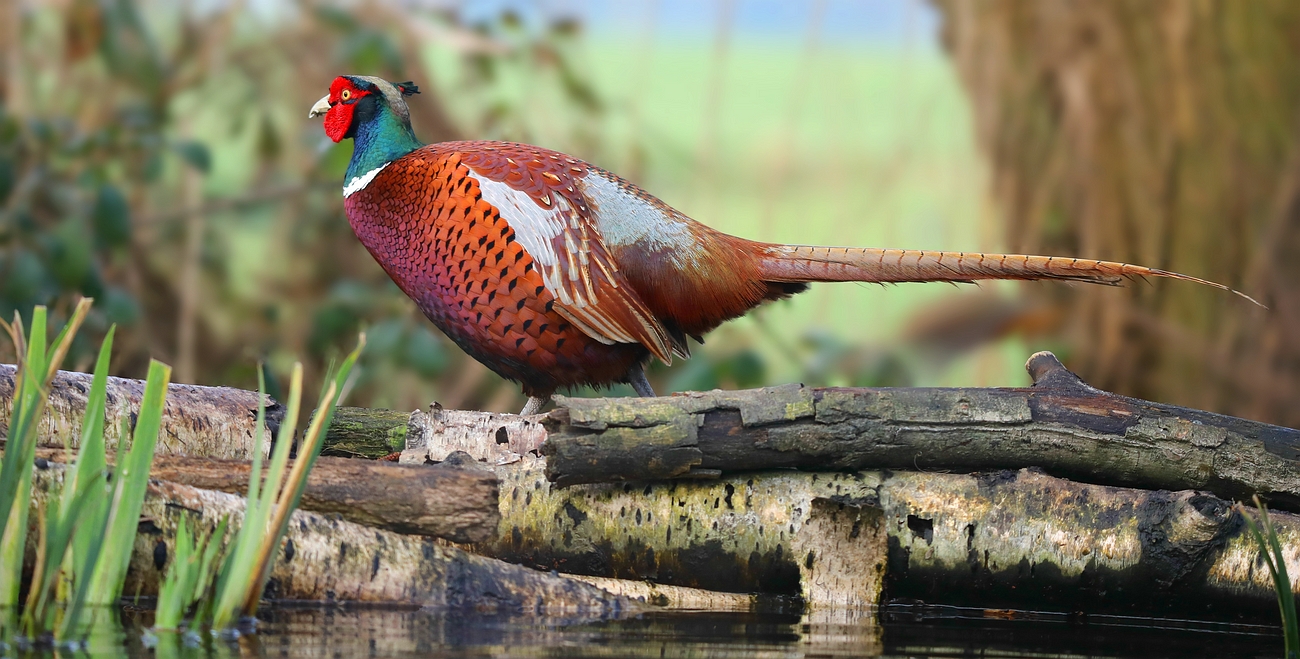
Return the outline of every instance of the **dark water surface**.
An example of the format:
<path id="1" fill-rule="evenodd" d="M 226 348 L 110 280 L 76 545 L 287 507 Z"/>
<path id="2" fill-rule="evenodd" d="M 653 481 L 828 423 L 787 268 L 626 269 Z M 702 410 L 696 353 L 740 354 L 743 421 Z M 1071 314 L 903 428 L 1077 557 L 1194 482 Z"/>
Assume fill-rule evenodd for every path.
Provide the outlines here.
<path id="1" fill-rule="evenodd" d="M 149 614 L 124 614 L 124 627 L 107 628 L 94 636 L 83 652 L 60 651 L 57 656 L 197 657 L 689 657 L 693 658 L 982 657 L 1281 657 L 1282 637 L 1271 627 L 1093 616 L 1086 619 L 1055 615 L 1032 615 L 937 607 L 892 607 L 882 612 L 821 614 L 684 612 L 647 614 L 618 620 L 571 617 L 544 617 L 365 609 L 279 608 L 264 610 L 258 633 L 229 640 L 144 631 Z M 11 648 L 8 656 L 55 656 L 52 652 L 18 652 Z"/>

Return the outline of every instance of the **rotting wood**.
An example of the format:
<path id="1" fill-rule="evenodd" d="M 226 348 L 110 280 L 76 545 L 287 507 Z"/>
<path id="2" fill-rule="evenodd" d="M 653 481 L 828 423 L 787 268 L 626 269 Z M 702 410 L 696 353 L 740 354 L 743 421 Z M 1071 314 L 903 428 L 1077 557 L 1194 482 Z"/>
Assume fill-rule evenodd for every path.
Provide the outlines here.
<path id="1" fill-rule="evenodd" d="M 1228 502 L 1201 491 L 1151 491 L 1077 483 L 1029 469 L 976 474 L 875 471 L 816 473 L 787 470 L 724 476 L 716 480 L 609 483 L 559 487 L 545 479 L 545 459 L 529 458 L 494 468 L 502 479 L 500 530 L 496 540 L 471 546 L 476 552 L 544 569 L 722 591 L 800 596 L 815 611 L 852 611 L 879 604 L 878 596 L 982 607 L 1041 608 L 1150 615 L 1172 614 L 1220 617 L 1276 615 L 1272 585 L 1257 548 Z M 1300 515 L 1272 513 L 1296 589 L 1300 594 Z M 486 437 L 479 452 L 493 451 Z"/>
<path id="2" fill-rule="evenodd" d="M 543 459 L 524 456 L 520 461 L 494 468 L 501 479 L 501 527 L 495 539 L 468 547 L 477 553 L 543 569 L 554 569 L 567 573 L 635 580 L 714 591 L 799 597 L 813 608 L 873 604 L 879 600 L 886 559 L 883 517 L 869 506 L 831 501 L 825 493 L 809 489 L 811 474 L 784 472 L 725 478 L 716 481 L 600 484 L 558 488 L 545 479 Z"/>
<path id="3" fill-rule="evenodd" d="M 494 465 L 516 462 L 526 455 L 537 455 L 540 447 L 547 437 L 547 431 L 541 422 L 547 415 L 525 416 L 444 409 L 435 403 L 428 412 L 417 411 L 410 414 L 406 445 L 398 461 L 407 464 L 421 464 L 441 461 L 454 451 L 466 451 L 479 460 Z"/>
<path id="4" fill-rule="evenodd" d="M 717 477 L 724 471 L 798 467 L 812 469 L 899 468 L 967 471 L 1038 466 L 1056 475 L 1087 482 L 1149 488 L 1209 490 L 1222 497 L 1244 499 L 1258 492 L 1277 507 L 1300 512 L 1300 431 L 1108 394 L 1084 385 L 1048 353 L 1038 353 L 1029 363 L 1035 386 L 1017 389 L 925 389 L 921 388 L 815 389 L 794 385 L 761 390 L 697 393 L 650 399 L 561 399 L 562 408 L 537 417 L 433 409 L 410 414 L 402 463 L 438 462 L 452 451 L 487 443 L 496 448 L 481 459 L 497 465 L 535 453 L 544 440 L 553 477 L 563 484 L 597 480 Z M 169 401 L 159 452 L 248 459 L 256 395 L 238 390 L 175 385 Z M 44 441 L 60 441 L 78 427 L 88 375 L 61 373 L 56 384 Z M 367 426 L 390 448 L 401 413 L 351 409 L 348 433 L 351 441 Z M 116 428 L 143 382 L 111 379 L 115 396 L 108 428 Z M 11 367 L 0 366 L 0 424 L 4 419 Z M 361 420 L 369 413 L 380 419 L 371 424 Z"/>
<path id="5" fill-rule="evenodd" d="M 157 449 L 161 454 L 248 460 L 255 438 L 258 393 L 233 388 L 172 384 L 168 390 Z M 38 431 L 39 443 L 61 445 L 66 440 L 76 446 L 92 378 L 91 374 L 59 371 L 51 385 L 49 402 Z M 110 377 L 107 386 L 105 441 L 109 450 L 115 450 L 121 441 L 123 427 L 130 425 L 138 412 L 145 381 Z M 7 435 L 15 372 L 15 366 L 0 364 L 0 436 Z M 268 406 L 267 412 L 268 426 L 277 427 L 283 408 L 267 396 Z"/>
<path id="6" fill-rule="evenodd" d="M 638 604 L 582 582 L 471 554 L 429 538 L 397 534 L 306 511 L 295 511 L 264 595 L 270 599 L 367 602 L 448 608 L 549 614 L 580 611 L 608 615 L 637 611 Z M 125 588 L 126 593 L 154 594 L 174 549 L 175 532 L 181 519 L 186 518 L 191 529 L 214 529 L 221 518 L 228 516 L 236 528 L 245 509 L 243 497 L 162 481 L 152 481 L 146 498 Z M 43 506 L 62 485 L 63 465 L 48 464 L 34 472 L 34 505 Z M 43 516 L 32 515 L 33 524 Z"/>
<path id="7" fill-rule="evenodd" d="M 249 460 L 256 430 L 257 393 L 236 388 L 170 384 L 158 446 L 159 454 Z M 377 409 L 339 407 L 323 443 L 322 455 L 379 458 L 404 449 L 409 413 Z M 49 403 L 39 430 L 39 442 L 46 445 L 77 444 L 91 379 L 91 374 L 59 371 L 51 385 Z M 111 450 L 117 448 L 124 423 L 129 424 L 138 412 L 145 381 L 112 377 L 107 381 L 107 402 L 105 432 L 106 445 Z M 13 365 L 0 364 L 0 437 L 7 435 L 15 369 Z M 272 434 L 278 428 L 284 407 L 267 395 L 267 431 Z"/>
<path id="8" fill-rule="evenodd" d="M 794 385 L 755 390 L 694 393 L 656 398 L 582 399 L 561 397 L 545 422 L 550 433 L 541 451 L 548 456 L 547 475 L 558 484 L 685 478 L 713 478 L 720 474 L 774 468 L 837 470 L 886 468 L 970 471 L 1038 466 L 1058 476 L 1089 482 L 1156 489 L 1202 489 L 1223 497 L 1245 499 L 1258 493 L 1279 507 L 1300 511 L 1300 431 L 1194 410 L 1118 396 L 1089 387 L 1062 366 L 1051 353 L 1037 353 L 1027 363 L 1034 387 L 1001 389 L 865 388 L 810 388 Z"/>
<path id="9" fill-rule="evenodd" d="M 475 552 L 543 569 L 732 592 L 800 596 L 814 610 L 858 609 L 898 598 L 970 606 L 1225 618 L 1275 616 L 1275 596 L 1256 547 L 1228 503 L 1202 491 L 1151 491 L 1077 483 L 1030 470 L 974 474 L 869 471 L 845 473 L 773 472 L 725 476 L 717 480 L 592 484 L 559 488 L 545 479 L 542 460 L 529 459 L 495 468 L 502 479 L 501 525 L 497 540 L 471 546 Z M 1300 576 L 1300 515 L 1273 512 L 1291 575 Z"/>
<path id="10" fill-rule="evenodd" d="M 323 442 L 322 456 L 355 457 L 377 459 L 405 450 L 410 412 L 350 407 L 339 407 L 335 411 L 327 436 Z"/>
<path id="11" fill-rule="evenodd" d="M 643 581 L 576 575 L 568 575 L 572 578 L 590 584 L 608 592 L 660 608 L 674 610 L 728 611 L 747 612 L 764 606 L 764 597 L 755 594 L 731 593 L 659 584 Z"/>
<path id="12" fill-rule="evenodd" d="M 497 476 L 488 470 L 480 468 L 462 468 L 446 464 L 418 467 L 373 461 L 320 457 L 311 472 L 299 507 L 318 513 L 335 514 L 349 521 L 399 533 L 435 536 L 458 542 L 483 541 L 495 535 L 499 521 Z M 238 494 L 246 493 L 251 465 L 245 461 L 156 455 L 150 477 L 203 489 Z M 64 449 L 37 448 L 37 457 L 50 462 L 66 462 L 69 457 Z M 110 464 L 114 463 L 115 453 L 107 455 Z"/>

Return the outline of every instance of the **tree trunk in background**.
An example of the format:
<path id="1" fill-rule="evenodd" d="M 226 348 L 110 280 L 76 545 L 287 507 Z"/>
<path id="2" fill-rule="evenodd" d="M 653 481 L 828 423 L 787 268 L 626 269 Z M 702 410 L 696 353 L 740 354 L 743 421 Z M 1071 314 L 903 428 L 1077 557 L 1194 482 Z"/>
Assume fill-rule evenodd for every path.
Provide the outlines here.
<path id="1" fill-rule="evenodd" d="M 977 137 L 991 164 L 994 194 L 1006 218 L 1007 247 L 1013 251 L 1123 260 L 1224 282 L 1258 298 L 1271 310 L 1257 310 L 1231 296 L 1176 282 L 1161 281 L 1117 291 L 1096 287 L 1044 287 L 1033 291 L 1066 306 L 1069 366 L 1095 387 L 1124 394 L 1300 427 L 1300 298 L 1300 4 L 1290 0 L 1102 1 L 933 0 L 943 16 L 942 38 L 971 97 Z"/>

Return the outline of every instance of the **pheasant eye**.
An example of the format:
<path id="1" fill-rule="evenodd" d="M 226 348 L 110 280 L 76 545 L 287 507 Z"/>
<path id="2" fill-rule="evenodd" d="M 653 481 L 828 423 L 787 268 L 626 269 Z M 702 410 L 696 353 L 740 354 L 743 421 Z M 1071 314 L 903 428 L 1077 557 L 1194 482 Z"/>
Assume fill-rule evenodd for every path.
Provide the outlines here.
<path id="1" fill-rule="evenodd" d="M 340 93 L 340 98 L 344 101 L 349 101 L 352 96 L 351 90 L 345 89 Z"/>

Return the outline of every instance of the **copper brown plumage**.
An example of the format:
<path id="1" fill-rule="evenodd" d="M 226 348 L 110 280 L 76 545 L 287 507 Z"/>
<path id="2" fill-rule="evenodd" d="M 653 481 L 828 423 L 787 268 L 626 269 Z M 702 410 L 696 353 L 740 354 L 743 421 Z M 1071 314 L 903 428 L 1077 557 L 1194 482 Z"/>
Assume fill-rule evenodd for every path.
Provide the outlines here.
<path id="1" fill-rule="evenodd" d="M 497 142 L 453 142 L 422 146 L 413 138 L 403 97 L 417 91 L 409 82 L 395 85 L 373 77 L 343 76 L 311 112 L 324 115 L 331 139 L 357 139 L 344 190 L 346 215 L 360 241 L 423 313 L 468 353 L 504 377 L 521 382 L 533 412 L 558 388 L 630 381 L 641 395 L 651 394 L 641 368 L 650 355 L 665 360 L 689 354 L 687 336 L 698 337 L 764 302 L 800 292 L 812 281 L 900 282 L 1057 279 L 1109 284 L 1136 277 L 1170 277 L 1232 290 L 1194 277 L 1127 264 L 1073 258 L 861 248 L 796 246 L 756 242 L 720 233 L 694 221 L 617 176 L 561 153 L 527 145 Z"/>
<path id="2" fill-rule="evenodd" d="M 649 353 L 640 343 L 603 344 L 586 335 L 555 309 L 556 297 L 546 287 L 534 258 L 524 249 L 507 220 L 483 198 L 465 160 L 471 159 L 451 145 L 433 145 L 419 150 L 389 165 L 364 189 L 345 199 L 346 212 L 357 236 L 395 282 L 435 324 L 467 352 L 503 376 L 521 382 L 529 395 L 548 395 L 557 388 L 585 383 L 594 374 L 604 382 L 617 381 Z"/>

